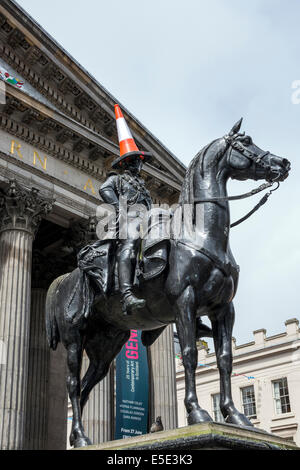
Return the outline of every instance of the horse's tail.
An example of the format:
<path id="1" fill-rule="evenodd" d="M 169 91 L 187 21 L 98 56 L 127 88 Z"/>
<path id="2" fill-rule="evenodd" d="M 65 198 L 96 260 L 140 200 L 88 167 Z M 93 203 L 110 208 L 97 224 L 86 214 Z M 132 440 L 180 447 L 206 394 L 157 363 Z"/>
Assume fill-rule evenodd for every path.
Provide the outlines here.
<path id="1" fill-rule="evenodd" d="M 60 284 L 65 278 L 69 274 L 64 274 L 53 281 L 48 290 L 46 298 L 46 333 L 48 344 L 51 349 L 56 350 L 57 346 L 60 341 L 60 337 L 59 330 L 56 317 L 57 297 L 57 290 Z"/>

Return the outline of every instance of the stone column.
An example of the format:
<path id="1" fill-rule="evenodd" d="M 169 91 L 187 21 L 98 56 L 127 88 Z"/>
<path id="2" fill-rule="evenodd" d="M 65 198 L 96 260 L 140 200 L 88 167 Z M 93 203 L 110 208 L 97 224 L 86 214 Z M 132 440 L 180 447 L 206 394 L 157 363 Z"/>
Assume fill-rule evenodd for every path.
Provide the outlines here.
<path id="1" fill-rule="evenodd" d="M 48 402 L 47 398 L 47 384 L 48 380 L 50 352 L 46 337 L 45 326 L 45 303 L 47 290 L 40 288 L 33 288 L 31 292 L 30 336 L 29 341 L 29 358 L 28 381 L 27 395 L 26 416 L 26 442 L 25 446 L 26 450 L 44 450 L 46 445 L 47 431 L 46 415 Z"/>
<path id="2" fill-rule="evenodd" d="M 112 406 L 113 401 L 112 394 L 113 393 L 111 376 L 112 372 L 112 367 L 106 377 L 98 384 L 95 387 L 90 394 L 89 399 L 84 409 L 83 416 L 83 423 L 86 433 L 91 440 L 93 444 L 100 444 L 112 440 L 112 421 L 113 417 Z M 86 354 L 83 361 L 83 370 L 86 371 L 89 362 Z"/>
<path id="3" fill-rule="evenodd" d="M 1 201 L 0 228 L 0 341 L 3 341 L 7 349 L 7 359 L 6 364 L 1 366 L 0 373 L 0 449 L 23 449 L 25 442 L 25 427 L 28 363 L 31 283 L 32 242 L 42 217 L 51 210 L 51 204 L 40 197 L 36 189 L 29 190 L 19 186 L 15 181 L 10 181 L 8 188 L 4 191 Z"/>
<path id="4" fill-rule="evenodd" d="M 170 324 L 150 348 L 150 407 L 150 425 L 155 421 L 156 417 L 161 416 L 162 422 L 165 430 L 177 428 L 177 408 L 176 385 L 175 356 L 174 349 L 173 326 Z"/>
<path id="5" fill-rule="evenodd" d="M 67 450 L 68 434 L 67 430 L 68 418 L 68 397 L 66 384 L 67 368 L 67 363 L 66 350 L 63 345 L 59 343 L 56 351 L 50 351 L 48 382 L 47 396 L 48 394 L 48 403 L 46 416 L 47 430 L 47 435 L 46 450 Z"/>

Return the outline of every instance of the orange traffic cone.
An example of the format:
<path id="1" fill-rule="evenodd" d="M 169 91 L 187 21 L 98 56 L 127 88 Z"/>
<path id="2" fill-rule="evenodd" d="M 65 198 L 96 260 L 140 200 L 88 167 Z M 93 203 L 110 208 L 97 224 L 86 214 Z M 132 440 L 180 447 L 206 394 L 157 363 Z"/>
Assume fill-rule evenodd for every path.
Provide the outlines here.
<path id="1" fill-rule="evenodd" d="M 139 150 L 135 142 L 128 126 L 123 115 L 119 105 L 115 104 L 115 112 L 117 128 L 119 144 L 120 146 L 120 157 L 114 161 L 113 160 L 112 167 L 114 168 L 122 166 L 123 161 L 129 158 L 139 158 L 149 161 L 152 156 L 150 152 L 143 152 Z"/>

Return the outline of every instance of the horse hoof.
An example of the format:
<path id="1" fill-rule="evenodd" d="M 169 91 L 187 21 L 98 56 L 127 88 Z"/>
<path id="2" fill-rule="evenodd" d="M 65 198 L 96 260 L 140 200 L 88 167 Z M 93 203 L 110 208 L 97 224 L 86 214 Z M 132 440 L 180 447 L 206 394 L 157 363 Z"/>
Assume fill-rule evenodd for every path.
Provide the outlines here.
<path id="1" fill-rule="evenodd" d="M 211 422 L 213 421 L 211 417 L 207 411 L 201 409 L 197 409 L 192 411 L 191 411 L 188 416 L 188 425 L 191 425 L 204 422 Z"/>
<path id="2" fill-rule="evenodd" d="M 92 445 L 92 443 L 89 438 L 85 437 L 78 437 L 74 442 L 74 448 L 78 448 L 87 446 Z"/>
<path id="3" fill-rule="evenodd" d="M 233 424 L 242 427 L 249 427 L 253 428 L 254 427 L 250 420 L 243 414 L 236 411 L 236 412 L 229 415 L 225 418 L 225 422 L 229 424 Z"/>
<path id="4" fill-rule="evenodd" d="M 75 438 L 74 433 L 72 432 L 69 438 L 70 446 L 72 447 L 74 446 Z"/>

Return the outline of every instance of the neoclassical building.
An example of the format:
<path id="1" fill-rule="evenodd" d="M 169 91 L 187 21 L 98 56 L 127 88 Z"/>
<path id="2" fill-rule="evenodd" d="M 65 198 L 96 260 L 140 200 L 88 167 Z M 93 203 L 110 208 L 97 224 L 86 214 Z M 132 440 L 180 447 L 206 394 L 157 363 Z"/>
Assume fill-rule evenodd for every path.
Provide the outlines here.
<path id="1" fill-rule="evenodd" d="M 293 441 L 300 447 L 300 336 L 299 321 L 293 318 L 285 322 L 286 328 L 284 332 L 268 337 L 265 329 L 253 331 L 253 340 L 245 344 L 237 345 L 234 337 L 232 342 L 233 358 L 232 391 L 234 403 L 238 409 L 248 416 L 254 426 L 279 436 Z M 206 347 L 199 343 L 198 358 L 198 364 L 196 375 L 197 393 L 200 405 L 209 412 L 215 422 L 224 422 L 219 406 L 219 375 L 217 367 L 215 354 L 208 351 Z M 179 427 L 186 425 L 184 401 L 184 374 L 181 359 L 176 359 L 177 365 L 177 375 L 178 419 Z"/>
<path id="2" fill-rule="evenodd" d="M 67 399 L 65 379 L 66 368 L 64 352 L 62 348 L 51 354 L 46 343 L 44 325 L 44 308 L 46 291 L 54 278 L 75 268 L 77 251 L 95 238 L 95 215 L 99 201 L 98 188 L 105 179 L 112 161 L 119 153 L 114 114 L 115 99 L 24 11 L 13 0 L 0 0 L 0 188 L 1 192 L 0 247 L 0 449 L 66 449 Z M 167 149 L 127 110 L 122 107 L 125 118 L 140 149 L 153 152 L 154 162 L 144 166 L 143 177 L 155 203 L 173 203 L 177 201 L 185 169 L 184 165 Z M 177 418 L 173 340 L 173 331 L 169 328 L 150 349 L 149 356 L 151 381 L 149 422 L 161 414 L 165 429 L 176 427 Z M 85 427 L 94 444 L 113 439 L 113 399 L 114 377 L 112 372 L 94 391 L 84 414 Z"/>

